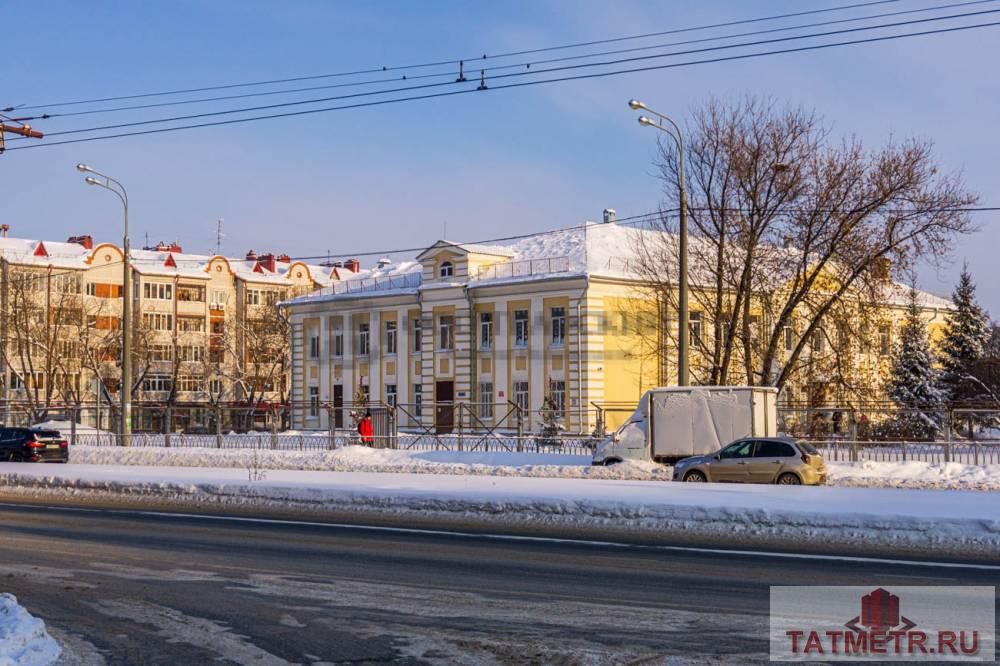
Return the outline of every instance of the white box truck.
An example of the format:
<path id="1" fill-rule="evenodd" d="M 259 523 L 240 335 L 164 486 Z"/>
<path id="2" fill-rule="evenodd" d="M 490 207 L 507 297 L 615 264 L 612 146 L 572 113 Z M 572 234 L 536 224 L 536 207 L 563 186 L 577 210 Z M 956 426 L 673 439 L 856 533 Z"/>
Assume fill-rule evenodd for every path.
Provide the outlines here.
<path id="1" fill-rule="evenodd" d="M 777 389 L 770 387 L 668 387 L 652 389 L 642 397 L 634 414 L 618 430 L 608 435 L 594 450 L 593 465 L 604 465 L 630 460 L 654 461 L 670 464 L 687 457 L 712 453 L 735 440 L 746 437 L 775 437 L 777 433 Z"/>

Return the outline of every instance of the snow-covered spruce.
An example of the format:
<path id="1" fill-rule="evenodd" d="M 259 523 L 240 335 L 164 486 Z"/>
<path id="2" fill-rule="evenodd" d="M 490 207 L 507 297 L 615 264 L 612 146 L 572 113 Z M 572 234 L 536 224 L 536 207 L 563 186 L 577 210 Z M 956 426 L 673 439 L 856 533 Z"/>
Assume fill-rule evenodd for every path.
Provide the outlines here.
<path id="1" fill-rule="evenodd" d="M 959 402 L 973 402 L 994 398 L 988 388 L 975 376 L 974 367 L 983 358 L 990 336 L 990 330 L 987 316 L 975 299 L 975 287 L 966 266 L 964 267 L 952 297 L 954 310 L 948 314 L 943 338 L 940 347 L 940 361 L 942 369 L 940 383 L 948 400 Z"/>
<path id="2" fill-rule="evenodd" d="M 0 592 L 0 666 L 47 666 L 56 662 L 62 652 L 60 646 L 47 632 L 43 621 L 30 615 L 18 602 L 14 595 Z"/>
<path id="3" fill-rule="evenodd" d="M 934 357 L 931 351 L 926 325 L 921 316 L 917 298 L 917 292 L 914 287 L 910 292 L 907 314 L 900 331 L 898 342 L 894 350 L 889 396 L 902 409 L 887 425 L 893 437 L 929 439 L 936 435 L 942 426 L 944 401 L 946 397 L 939 385 L 939 374 L 934 365 Z"/>

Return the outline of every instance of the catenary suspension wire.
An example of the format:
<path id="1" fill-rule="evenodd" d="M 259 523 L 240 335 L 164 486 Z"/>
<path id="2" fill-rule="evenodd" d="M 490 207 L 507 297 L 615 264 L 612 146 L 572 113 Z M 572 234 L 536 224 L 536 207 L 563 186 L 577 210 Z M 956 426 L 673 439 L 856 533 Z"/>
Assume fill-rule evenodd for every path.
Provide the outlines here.
<path id="1" fill-rule="evenodd" d="M 723 40 L 855 22 L 993 3 L 1000 0 L 973 0 L 964 2 L 840 19 L 695 39 L 606 51 L 581 54 L 532 61 L 507 64 L 477 69 L 489 75 L 494 72 L 512 69 L 524 69 L 534 66 L 606 56 Z M 442 72 L 412 76 L 372 79 L 361 81 L 257 92 L 150 103 L 146 104 L 128 105 L 49 114 L 27 118 L 29 120 L 72 117 L 196 104 L 220 101 L 295 94 L 323 90 L 358 87 L 406 80 L 411 81 L 455 76 L 455 71 L 450 69 Z"/>
<path id="2" fill-rule="evenodd" d="M 605 77 L 713 63 L 735 61 L 765 56 L 805 52 L 841 46 L 867 44 L 928 35 L 949 33 L 996 26 L 1000 25 L 1000 21 L 989 22 L 891 35 L 774 50 L 666 64 L 616 70 L 489 86 L 485 91 L 525 87 L 537 85 Z M 281 113 L 145 130 L 9 147 L 7 151 L 12 151 L 152 134 L 191 129 L 229 125 L 262 120 L 292 117 L 334 111 L 445 97 L 483 91 L 476 89 L 462 89 L 328 107 Z"/>
<path id="3" fill-rule="evenodd" d="M 561 66 L 538 70 L 504 74 L 492 77 L 491 81 L 516 77 L 533 76 L 561 71 L 613 66 L 619 64 L 755 46 L 881 29 L 983 15 L 1000 13 L 1000 8 L 953 15 L 882 24 L 785 37 L 679 51 L 663 54 L 638 56 L 600 62 Z M 336 96 L 234 109 L 106 125 L 47 133 L 49 137 L 143 126 L 211 117 L 268 110 L 380 95 L 456 85 L 456 82 L 450 81 Z M 942 29 L 928 32 L 886 36 L 881 39 L 946 32 Z M 842 43 L 847 44 L 881 40 L 872 39 Z M 480 91 L 478 88 L 454 92 Z M 61 142 L 48 142 L 53 145 Z M 501 88 L 514 86 L 497 86 Z"/>
<path id="4" fill-rule="evenodd" d="M 84 100 L 76 100 L 43 104 L 19 105 L 18 108 L 24 110 L 77 105 L 92 103 L 172 95 L 303 81 L 356 75 L 389 71 L 397 71 L 446 65 L 455 65 L 464 60 L 480 62 L 487 60 L 583 47 L 674 34 L 763 22 L 872 6 L 897 3 L 901 0 L 877 0 L 870 2 L 857 3 L 826 8 L 711 24 L 601 40 L 596 40 L 496 54 L 436 61 L 409 65 L 369 68 L 360 70 L 250 82 L 239 83 L 127 95 L 114 96 Z"/>

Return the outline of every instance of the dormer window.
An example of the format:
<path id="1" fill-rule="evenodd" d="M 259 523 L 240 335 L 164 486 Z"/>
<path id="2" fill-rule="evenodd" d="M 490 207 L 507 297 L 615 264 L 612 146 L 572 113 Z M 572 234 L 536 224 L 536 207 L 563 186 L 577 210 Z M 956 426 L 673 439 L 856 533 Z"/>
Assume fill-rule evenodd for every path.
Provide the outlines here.
<path id="1" fill-rule="evenodd" d="M 452 277 L 454 273 L 454 269 L 453 265 L 451 261 L 443 261 L 439 266 L 439 277 L 444 278 L 448 277 Z"/>

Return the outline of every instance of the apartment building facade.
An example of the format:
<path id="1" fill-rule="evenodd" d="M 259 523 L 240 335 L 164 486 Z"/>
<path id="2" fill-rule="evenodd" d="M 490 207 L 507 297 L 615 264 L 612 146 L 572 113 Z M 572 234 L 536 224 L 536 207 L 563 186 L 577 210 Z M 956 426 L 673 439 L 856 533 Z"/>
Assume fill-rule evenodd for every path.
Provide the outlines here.
<path id="1" fill-rule="evenodd" d="M 252 411 L 287 402 L 289 367 L 287 329 L 275 304 L 331 284 L 352 268 L 310 265 L 282 255 L 249 253 L 240 258 L 184 253 L 179 244 L 162 244 L 130 252 L 133 320 L 134 429 L 162 430 L 207 425 L 212 405 L 243 405 Z M 119 396 L 124 255 L 119 245 L 95 242 L 87 235 L 61 242 L 0 237 L 0 310 L 0 346 L 3 368 L 0 400 L 5 411 L 33 412 L 35 416 L 75 406 L 84 422 L 94 422 L 102 407 L 107 427 Z"/>
<path id="2" fill-rule="evenodd" d="M 664 353 L 650 353 L 650 331 L 661 338 L 656 347 L 669 346 L 665 330 L 672 322 L 656 315 L 645 319 L 640 312 L 656 309 L 629 261 L 648 232 L 609 223 L 535 235 L 506 246 L 437 242 L 410 261 L 389 263 L 285 303 L 292 326 L 292 426 L 305 429 L 348 426 L 351 406 L 366 400 L 396 405 L 401 428 L 454 429 L 457 411 L 464 411 L 463 427 L 513 427 L 512 406 L 524 415 L 524 427 L 537 429 L 553 406 L 569 431 L 588 432 L 598 424 L 598 406 L 634 404 L 646 389 L 676 381 L 676 347 Z M 874 346 L 856 352 L 857 381 L 875 395 L 884 388 L 893 332 L 905 310 L 904 288 L 894 284 L 889 287 Z M 824 380 L 804 370 L 783 391 L 786 403 L 810 399 Z M 921 302 L 932 332 L 942 328 L 949 301 L 921 292 Z M 691 335 L 701 341 L 712 332 L 697 307 L 691 310 Z M 615 426 L 631 413 L 628 408 L 604 412 L 602 425 Z M 837 353 L 818 338 L 808 352 L 817 358 Z M 695 379 L 704 360 L 696 351 L 691 360 Z"/>

